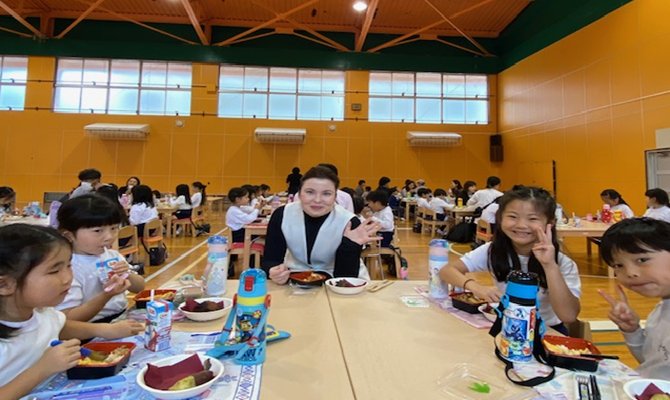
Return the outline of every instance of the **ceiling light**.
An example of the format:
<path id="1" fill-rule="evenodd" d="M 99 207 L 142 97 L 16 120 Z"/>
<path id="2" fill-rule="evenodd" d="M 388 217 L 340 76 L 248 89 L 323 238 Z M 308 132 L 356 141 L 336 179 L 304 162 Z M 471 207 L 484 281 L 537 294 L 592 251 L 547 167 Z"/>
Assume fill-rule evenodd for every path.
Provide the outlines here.
<path id="1" fill-rule="evenodd" d="M 353 8 L 357 11 L 361 12 L 367 9 L 368 5 L 363 1 L 356 1 L 358 2 L 354 3 Z"/>

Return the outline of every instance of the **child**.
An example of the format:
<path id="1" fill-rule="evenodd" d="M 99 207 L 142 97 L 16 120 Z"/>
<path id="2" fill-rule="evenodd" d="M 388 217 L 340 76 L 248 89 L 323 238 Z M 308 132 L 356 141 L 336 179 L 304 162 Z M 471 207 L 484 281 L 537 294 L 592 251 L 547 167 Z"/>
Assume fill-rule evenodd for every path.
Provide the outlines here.
<path id="1" fill-rule="evenodd" d="M 10 187 L 6 186 L 2 186 L 0 189 L 0 215 L 5 214 L 11 214 L 13 210 L 13 204 L 15 200 L 15 191 Z"/>
<path id="2" fill-rule="evenodd" d="M 483 208 L 482 213 L 480 218 L 485 221 L 489 223 L 491 228 L 491 232 L 495 231 L 496 223 L 496 215 L 498 211 L 499 207 L 499 202 L 500 196 L 491 203 Z"/>
<path id="3" fill-rule="evenodd" d="M 96 336 L 111 340 L 131 336 L 141 332 L 143 327 L 136 321 L 126 321 L 114 324 L 95 324 L 66 320 L 66 316 L 53 308 L 64 299 L 72 281 L 72 272 L 70 268 L 71 244 L 53 228 L 22 224 L 0 227 L 0 399 L 17 399 L 27 394 L 50 376 L 76 366 L 80 357 L 80 339 L 88 339 Z M 58 338 L 65 341 L 61 344 L 51 348 L 50 343 Z"/>
<path id="4" fill-rule="evenodd" d="M 429 201 L 429 197 L 432 195 L 432 191 L 430 189 L 423 187 L 425 188 L 418 189 L 417 192 L 418 197 L 417 202 L 417 208 L 421 207 L 426 208 L 430 208 Z"/>
<path id="5" fill-rule="evenodd" d="M 375 222 L 378 222 L 381 227 L 378 232 L 382 237 L 380 244 L 381 247 L 390 247 L 393 238 L 394 230 L 394 218 L 392 210 L 388 205 L 388 197 L 385 191 L 377 190 L 369 193 L 366 199 L 367 205 L 373 213 L 372 218 Z"/>
<path id="6" fill-rule="evenodd" d="M 404 221 L 404 212 L 405 212 L 404 208 L 401 209 L 400 205 L 400 201 L 399 197 L 400 193 L 399 189 L 397 187 L 393 187 L 388 190 L 390 194 L 388 198 L 388 205 L 391 209 L 396 217 Z"/>
<path id="7" fill-rule="evenodd" d="M 258 216 L 262 203 L 258 202 L 251 209 L 251 212 L 246 212 L 242 207 L 250 208 L 248 205 L 249 203 L 249 192 L 245 189 L 241 187 L 231 188 L 228 194 L 228 198 L 231 203 L 230 207 L 226 213 L 226 225 L 232 230 L 232 235 L 233 243 L 240 242 L 244 242 L 245 231 L 243 227 L 247 224 L 252 223 Z"/>
<path id="8" fill-rule="evenodd" d="M 497 219 L 499 224 L 492 241 L 468 253 L 464 257 L 440 271 L 441 279 L 453 285 L 469 290 L 476 296 L 488 302 L 498 302 L 506 289 L 506 279 L 511 270 L 519 270 L 532 272 L 538 275 L 540 288 L 538 295 L 541 316 L 547 325 L 566 335 L 567 330 L 563 323 L 575 322 L 580 310 L 581 284 L 576 264 L 564 254 L 557 251 L 559 247 L 554 222 L 556 203 L 547 191 L 536 187 L 516 186 L 500 199 Z M 466 273 L 487 270 L 493 275 L 495 286 L 491 287 L 485 286 L 473 279 L 465 277 Z"/>
<path id="9" fill-rule="evenodd" d="M 667 379 L 670 375 L 670 357 L 668 351 L 670 347 L 670 275 L 670 224 L 663 221 L 647 218 L 635 218 L 624 220 L 610 227 L 603 236 L 600 249 L 603 260 L 616 271 L 616 279 L 620 284 L 617 288 L 618 300 L 601 290 L 597 291 L 613 306 L 607 315 L 619 327 L 632 354 L 641 363 L 637 370 L 644 378 L 657 379 Z M 645 297 L 662 299 L 647 318 L 646 328 L 641 328 L 639 316 L 630 306 L 621 285 Z"/>
<path id="10" fill-rule="evenodd" d="M 456 194 L 456 204 L 458 204 L 458 199 L 462 199 L 462 205 L 465 206 L 467 205 L 470 198 L 477 190 L 477 184 L 473 181 L 466 181 L 463 188 L 460 192 Z"/>
<path id="11" fill-rule="evenodd" d="M 357 196 L 358 196 L 362 197 L 364 192 L 366 192 L 365 187 L 366 189 L 366 181 L 364 180 L 359 180 L 358 183 L 358 185 L 355 190 Z"/>
<path id="12" fill-rule="evenodd" d="M 144 229 L 145 224 L 151 220 L 158 218 L 158 212 L 155 207 L 151 188 L 146 185 L 137 185 L 132 188 L 132 196 L 133 202 L 130 208 L 129 215 L 129 221 L 131 225 L 137 226 L 137 231 L 139 239 L 143 237 Z"/>
<path id="13" fill-rule="evenodd" d="M 95 169 L 86 169 L 79 172 L 78 178 L 81 184 L 70 193 L 69 198 L 74 198 L 82 195 L 87 194 L 95 190 L 101 183 L 101 172 Z M 61 203 L 65 202 L 61 199 Z"/>
<path id="14" fill-rule="evenodd" d="M 160 191 L 156 190 L 152 190 L 152 192 L 154 203 L 155 205 L 159 205 L 158 204 L 161 200 L 162 195 L 161 195 Z"/>
<path id="15" fill-rule="evenodd" d="M 115 184 L 103 184 L 96 189 L 94 193 L 98 195 L 103 196 L 111 200 L 117 207 L 119 213 L 121 217 L 121 225 L 124 226 L 128 224 L 128 219 L 126 211 L 119 201 L 118 193 L 119 189 Z"/>
<path id="16" fill-rule="evenodd" d="M 249 202 L 240 208 L 247 213 L 252 213 L 256 207 L 256 205 L 259 201 L 256 195 L 257 191 L 257 186 L 247 184 L 240 187 L 248 192 Z"/>
<path id="17" fill-rule="evenodd" d="M 482 207 L 486 206 L 490 204 L 498 197 L 502 196 L 502 192 L 498 190 L 501 182 L 499 178 L 495 176 L 491 176 L 487 178 L 487 182 L 486 189 L 481 190 L 477 191 L 471 196 L 467 202 L 468 206 L 478 207 Z"/>
<path id="18" fill-rule="evenodd" d="M 372 191 L 371 186 L 367 186 L 366 185 L 365 190 L 361 196 L 364 200 L 366 198 L 368 194 Z"/>
<path id="19" fill-rule="evenodd" d="M 365 200 L 363 197 L 356 195 L 352 196 L 354 208 L 354 213 L 358 219 L 362 222 L 364 222 L 367 218 L 366 219 L 365 213 L 369 212 L 366 208 Z"/>
<path id="20" fill-rule="evenodd" d="M 634 218 L 634 213 L 628 205 L 623 199 L 621 195 L 614 189 L 607 189 L 601 192 L 601 198 L 603 202 L 610 205 L 612 213 L 617 210 L 621 211 L 625 218 Z"/>
<path id="21" fill-rule="evenodd" d="M 128 304 L 125 295 L 126 290 L 136 293 L 144 289 L 145 283 L 142 277 L 132 272 L 129 265 L 118 251 L 110 250 L 117 238 L 120 218 L 114 204 L 106 198 L 95 195 L 85 195 L 66 201 L 60 208 L 58 214 L 59 229 L 72 243 L 73 248 L 72 265 L 74 279 L 65 299 L 57 308 L 65 313 L 71 321 L 110 322 L 124 312 Z"/>
<path id="22" fill-rule="evenodd" d="M 271 188 L 269 185 L 265 184 L 261 184 L 259 187 L 259 194 L 263 201 L 267 203 L 272 201 L 273 197 L 274 197 L 273 193 L 270 192 Z"/>
<path id="23" fill-rule="evenodd" d="M 670 207 L 668 207 L 669 200 L 667 192 L 665 190 L 658 188 L 648 190 L 645 194 L 646 198 L 646 203 L 648 207 L 644 215 L 644 217 L 661 220 L 666 222 L 670 222 Z"/>
<path id="24" fill-rule="evenodd" d="M 444 221 L 446 216 L 445 210 L 448 211 L 452 210 L 455 206 L 453 204 L 449 204 L 446 200 L 446 191 L 442 189 L 436 189 L 434 193 L 434 197 L 429 203 L 429 208 L 434 211 L 435 211 L 437 220 Z"/>
<path id="25" fill-rule="evenodd" d="M 192 206 L 190 194 L 188 185 L 184 184 L 179 184 L 181 185 L 176 186 L 175 193 L 176 191 L 176 199 L 170 201 L 170 207 L 178 207 L 178 209 L 173 215 L 178 219 L 185 219 L 191 217 L 192 211 Z"/>
<path id="26" fill-rule="evenodd" d="M 205 185 L 201 182 L 197 181 L 192 183 L 193 194 L 191 197 L 191 202 L 192 208 L 196 208 L 200 206 L 205 204 L 206 200 L 206 189 L 207 185 Z"/>

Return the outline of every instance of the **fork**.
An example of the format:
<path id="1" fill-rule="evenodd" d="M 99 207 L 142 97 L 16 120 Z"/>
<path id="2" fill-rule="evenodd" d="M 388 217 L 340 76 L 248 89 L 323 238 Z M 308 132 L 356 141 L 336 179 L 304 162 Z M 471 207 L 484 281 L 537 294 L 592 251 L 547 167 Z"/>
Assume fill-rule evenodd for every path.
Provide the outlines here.
<path id="1" fill-rule="evenodd" d="M 578 386 L 578 390 L 579 400 L 588 400 L 592 399 L 591 394 L 589 388 L 589 380 L 585 376 L 578 375 L 574 376 Z"/>

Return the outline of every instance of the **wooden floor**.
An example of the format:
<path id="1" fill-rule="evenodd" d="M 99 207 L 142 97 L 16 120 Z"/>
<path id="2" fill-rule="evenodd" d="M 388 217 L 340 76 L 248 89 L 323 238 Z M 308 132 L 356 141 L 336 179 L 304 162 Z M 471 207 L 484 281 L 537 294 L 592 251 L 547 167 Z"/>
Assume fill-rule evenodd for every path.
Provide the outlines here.
<path id="1" fill-rule="evenodd" d="M 591 257 L 586 252 L 586 241 L 580 238 L 567 238 L 565 242 L 566 252 L 578 264 L 582 281 L 582 291 L 580 320 L 591 322 L 592 326 L 601 329 L 608 329 L 607 313 L 609 306 L 595 290 L 602 289 L 615 294 L 615 280 L 607 278 L 607 266 L 600 260 L 596 251 Z M 166 263 L 158 267 L 150 267 L 146 269 L 147 288 L 157 288 L 170 280 L 179 278 L 182 274 L 192 274 L 199 280 L 206 265 L 206 237 L 180 237 L 166 240 L 170 255 Z M 427 235 L 423 236 L 412 232 L 410 222 L 397 222 L 397 233 L 402 251 L 409 264 L 409 279 L 421 284 L 427 280 L 428 271 L 427 246 L 430 240 Z M 603 353 L 619 355 L 624 363 L 632 367 L 639 365 L 628 351 L 619 332 L 611 331 L 593 330 L 593 339 Z M 649 299 L 628 291 L 629 300 L 632 306 L 644 320 L 659 300 Z M 211 234 L 215 234 L 225 228 L 224 216 L 220 213 L 210 214 L 208 221 L 212 226 Z M 472 275 L 481 282 L 491 282 L 491 277 L 486 272 Z M 454 250 L 463 253 L 468 251 L 470 245 L 456 244 Z M 451 254 L 450 260 L 456 260 L 458 256 Z"/>

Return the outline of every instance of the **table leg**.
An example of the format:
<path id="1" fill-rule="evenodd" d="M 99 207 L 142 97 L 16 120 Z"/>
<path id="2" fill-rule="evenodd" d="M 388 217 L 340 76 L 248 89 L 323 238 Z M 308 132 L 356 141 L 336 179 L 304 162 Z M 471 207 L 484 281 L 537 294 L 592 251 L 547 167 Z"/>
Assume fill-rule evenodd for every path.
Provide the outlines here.
<path id="1" fill-rule="evenodd" d="M 251 236 L 252 236 L 249 230 L 250 229 L 245 229 L 244 244 L 244 249 L 243 256 L 241 262 L 239 272 L 243 271 L 247 269 L 249 264 L 250 256 Z"/>
<path id="2" fill-rule="evenodd" d="M 587 255 L 589 255 L 589 257 L 592 253 L 592 243 L 591 239 L 587 237 L 586 239 L 587 245 Z"/>
<path id="3" fill-rule="evenodd" d="M 410 214 L 410 205 L 407 203 L 405 203 L 406 207 L 405 208 L 405 221 L 409 222 Z"/>

